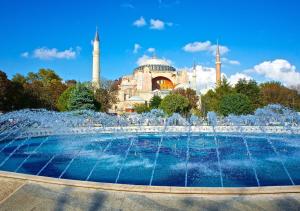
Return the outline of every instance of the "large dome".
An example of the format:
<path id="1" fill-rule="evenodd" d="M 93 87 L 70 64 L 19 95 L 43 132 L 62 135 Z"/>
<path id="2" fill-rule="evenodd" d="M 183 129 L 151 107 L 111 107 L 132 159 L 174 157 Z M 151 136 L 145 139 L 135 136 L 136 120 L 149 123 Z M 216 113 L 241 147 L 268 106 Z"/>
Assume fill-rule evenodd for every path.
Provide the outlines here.
<path id="1" fill-rule="evenodd" d="M 147 67 L 151 70 L 149 71 L 175 71 L 177 70 L 173 67 L 172 67 L 170 63 L 164 59 L 161 59 L 154 57 L 151 58 L 146 60 L 142 62 L 140 66 L 135 69 L 137 70 L 141 70 L 145 67 Z"/>
<path id="2" fill-rule="evenodd" d="M 143 62 L 142 62 L 141 66 L 148 65 L 160 65 L 167 66 L 171 66 L 166 60 L 162 59 L 155 58 L 152 58 L 148 59 Z"/>

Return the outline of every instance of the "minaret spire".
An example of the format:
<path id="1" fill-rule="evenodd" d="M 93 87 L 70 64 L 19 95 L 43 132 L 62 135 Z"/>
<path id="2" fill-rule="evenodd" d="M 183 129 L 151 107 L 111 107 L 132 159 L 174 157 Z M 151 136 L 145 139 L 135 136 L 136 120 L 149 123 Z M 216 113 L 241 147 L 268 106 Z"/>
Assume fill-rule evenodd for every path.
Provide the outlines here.
<path id="1" fill-rule="evenodd" d="M 95 90 L 100 88 L 100 51 L 99 40 L 98 27 L 96 27 L 96 31 L 95 36 L 93 43 L 93 64 L 92 81 L 92 85 L 94 89 Z"/>
<path id="2" fill-rule="evenodd" d="M 218 86 L 221 82 L 221 63 L 220 54 L 219 43 L 217 39 L 216 55 L 216 85 Z"/>

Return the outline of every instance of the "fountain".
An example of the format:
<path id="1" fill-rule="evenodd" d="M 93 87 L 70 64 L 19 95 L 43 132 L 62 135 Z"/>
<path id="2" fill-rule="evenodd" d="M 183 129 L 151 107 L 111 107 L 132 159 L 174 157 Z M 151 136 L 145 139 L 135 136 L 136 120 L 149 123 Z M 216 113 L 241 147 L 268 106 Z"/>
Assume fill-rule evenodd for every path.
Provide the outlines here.
<path id="1" fill-rule="evenodd" d="M 86 110 L 60 113 L 41 109 L 33 110 L 21 110 L 0 115 L 0 170 L 21 173 L 54 177 L 60 179 L 73 179 L 114 183 L 136 184 L 149 186 L 158 185 L 165 185 L 189 187 L 234 187 L 276 185 L 300 185 L 300 114 L 278 105 L 270 105 L 259 109 L 252 115 L 220 117 L 215 112 L 208 112 L 206 119 L 194 116 L 184 118 L 176 113 L 167 118 L 160 109 L 154 109 L 147 113 L 117 116 Z M 265 172 L 277 171 L 272 177 Z M 259 166 L 268 163 L 272 166 Z M 234 148 L 235 144 L 239 146 L 238 150 Z M 73 170 L 80 167 L 80 172 Z M 242 172 L 238 169 L 247 169 Z"/>

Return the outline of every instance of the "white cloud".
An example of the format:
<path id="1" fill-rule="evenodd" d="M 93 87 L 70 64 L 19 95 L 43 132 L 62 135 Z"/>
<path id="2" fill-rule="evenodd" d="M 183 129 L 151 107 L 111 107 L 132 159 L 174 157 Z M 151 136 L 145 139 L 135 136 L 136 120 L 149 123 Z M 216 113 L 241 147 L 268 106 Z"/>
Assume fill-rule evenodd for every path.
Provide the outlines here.
<path id="1" fill-rule="evenodd" d="M 140 58 L 138 58 L 137 62 L 136 62 L 139 67 L 141 65 L 147 60 L 151 58 L 147 55 L 145 55 L 141 56 Z"/>
<path id="2" fill-rule="evenodd" d="M 124 3 L 120 5 L 121 7 L 125 8 L 134 9 L 135 8 L 133 4 L 129 3 Z"/>
<path id="3" fill-rule="evenodd" d="M 29 52 L 23 52 L 22 54 L 21 52 L 21 57 L 26 58 L 30 57 L 29 56 Z"/>
<path id="4" fill-rule="evenodd" d="M 137 27 L 142 27 L 146 25 L 147 25 L 147 24 L 144 18 L 143 17 L 142 15 L 141 17 L 133 22 L 133 25 Z"/>
<path id="5" fill-rule="evenodd" d="M 265 61 L 259 64 L 254 66 L 250 71 L 250 72 L 254 72 L 258 74 L 263 75 L 266 79 L 278 81 L 283 83 L 284 85 L 289 86 L 294 86 L 300 84 L 300 72 L 296 71 L 296 67 L 288 62 L 287 60 L 281 59 L 275 59 L 277 60 L 269 61 Z"/>
<path id="6" fill-rule="evenodd" d="M 240 65 L 240 62 L 236 60 L 231 60 L 227 58 L 223 57 L 225 58 L 221 58 L 222 61 L 227 64 L 236 65 Z"/>
<path id="7" fill-rule="evenodd" d="M 155 52 L 155 48 L 154 48 L 151 47 L 147 49 L 147 51 L 151 53 Z"/>
<path id="8" fill-rule="evenodd" d="M 201 42 L 197 41 L 195 42 L 189 43 L 184 46 L 183 49 L 184 51 L 189 52 L 194 52 L 207 51 L 211 53 L 215 54 L 217 46 L 218 45 L 211 45 L 213 44 L 209 41 Z M 219 45 L 220 54 L 222 55 L 228 52 L 229 50 L 229 48 L 225 46 Z"/>
<path id="9" fill-rule="evenodd" d="M 229 60 L 229 64 L 236 65 L 240 65 L 240 62 L 236 60 Z"/>
<path id="10" fill-rule="evenodd" d="M 54 59 L 72 59 L 76 58 L 77 54 L 79 54 L 80 50 L 80 47 L 77 47 L 75 52 L 72 48 L 62 51 L 57 50 L 59 49 L 54 48 L 50 49 L 46 47 L 42 47 L 44 48 L 39 48 L 34 50 L 33 53 L 32 57 L 45 60 Z"/>
<path id="11" fill-rule="evenodd" d="M 137 43 L 135 43 L 134 46 L 133 52 L 134 54 L 139 53 L 137 52 L 141 49 L 141 45 Z"/>
<path id="12" fill-rule="evenodd" d="M 205 94 L 208 90 L 213 88 L 215 87 L 216 73 L 215 68 L 209 67 L 205 67 L 200 65 L 196 65 L 196 82 L 197 90 L 198 90 L 202 93 L 200 94 Z M 188 68 L 188 72 L 189 80 L 192 84 L 193 78 L 193 68 L 191 67 L 192 68 Z"/>
<path id="13" fill-rule="evenodd" d="M 242 73 L 238 73 L 240 72 L 236 73 L 235 74 L 230 76 L 228 79 L 228 82 L 229 80 L 230 84 L 235 85 L 240 79 L 244 79 L 248 81 L 252 79 L 252 77 L 246 74 Z"/>
<path id="14" fill-rule="evenodd" d="M 165 23 L 162 21 L 158 19 L 151 19 L 150 22 L 150 29 L 159 30 L 163 30 L 165 26 Z"/>

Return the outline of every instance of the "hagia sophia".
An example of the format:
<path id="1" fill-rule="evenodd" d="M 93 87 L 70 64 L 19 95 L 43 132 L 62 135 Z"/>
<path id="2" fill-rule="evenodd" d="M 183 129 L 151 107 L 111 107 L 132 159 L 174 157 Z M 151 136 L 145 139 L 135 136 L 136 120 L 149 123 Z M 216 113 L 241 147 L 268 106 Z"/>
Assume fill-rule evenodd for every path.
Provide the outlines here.
<path id="1" fill-rule="evenodd" d="M 143 104 L 148 103 L 155 94 L 163 98 L 173 90 L 180 88 L 185 89 L 190 88 L 195 90 L 199 94 L 196 87 L 196 70 L 194 65 L 192 77 L 188 77 L 188 70 L 177 70 L 166 60 L 158 58 L 154 55 L 153 57 L 148 59 L 133 70 L 133 74 L 124 76 L 121 79 L 118 94 L 118 102 L 114 105 L 112 109 L 114 113 L 119 113 L 134 112 L 134 104 Z M 93 87 L 98 88 L 100 87 L 100 58 L 99 35 L 97 30 L 93 43 L 93 62 L 92 83 Z M 221 61 L 220 59 L 219 44 L 216 50 L 216 85 L 221 81 Z"/>

